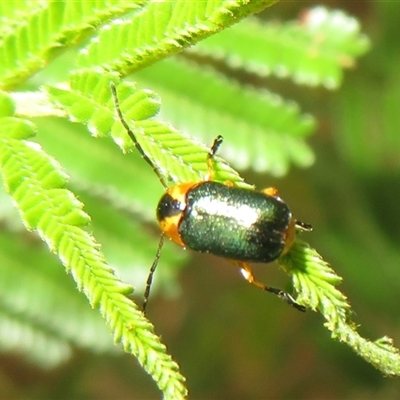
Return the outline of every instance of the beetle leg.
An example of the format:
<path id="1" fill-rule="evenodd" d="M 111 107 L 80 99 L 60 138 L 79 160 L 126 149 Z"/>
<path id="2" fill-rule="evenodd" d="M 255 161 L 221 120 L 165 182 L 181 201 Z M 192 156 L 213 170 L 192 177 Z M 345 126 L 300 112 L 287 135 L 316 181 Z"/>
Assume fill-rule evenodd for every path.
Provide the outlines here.
<path id="1" fill-rule="evenodd" d="M 250 265 L 244 262 L 236 262 L 240 268 L 240 271 L 244 278 L 251 284 L 265 291 L 267 291 L 276 295 L 287 302 L 287 303 L 300 311 L 305 312 L 306 308 L 296 302 L 290 294 L 279 289 L 267 286 L 264 284 L 257 281 L 254 276 Z"/>
<path id="2" fill-rule="evenodd" d="M 205 181 L 213 181 L 215 173 L 214 168 L 214 157 L 219 148 L 223 141 L 223 137 L 219 134 L 215 139 L 212 146 L 211 146 L 210 150 L 207 155 L 207 164 L 208 172 L 205 178 Z"/>
<path id="3" fill-rule="evenodd" d="M 206 175 L 204 180 L 207 181 L 214 181 L 215 174 L 214 167 L 214 157 L 219 148 L 223 141 L 223 137 L 221 135 L 217 136 L 212 145 L 208 154 L 207 155 L 207 166 L 208 170 L 207 175 Z M 223 182 L 225 186 L 232 187 L 236 186 L 235 182 L 229 180 L 224 182 Z"/>
<path id="4" fill-rule="evenodd" d="M 269 187 L 262 190 L 260 191 L 263 193 L 269 196 L 277 197 L 278 195 L 278 189 L 274 187 Z"/>
<path id="5" fill-rule="evenodd" d="M 235 187 L 237 186 L 234 181 L 228 180 L 224 182 L 223 182 L 225 186 L 231 187 Z"/>

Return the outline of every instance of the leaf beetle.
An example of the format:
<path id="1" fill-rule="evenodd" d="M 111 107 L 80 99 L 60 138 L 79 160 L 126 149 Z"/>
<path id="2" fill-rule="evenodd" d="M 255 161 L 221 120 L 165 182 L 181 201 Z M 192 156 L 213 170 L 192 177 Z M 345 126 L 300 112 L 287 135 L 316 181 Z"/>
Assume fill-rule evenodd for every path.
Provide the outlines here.
<path id="1" fill-rule="evenodd" d="M 158 249 L 147 280 L 142 310 L 145 314 L 154 273 L 160 258 L 165 235 L 179 245 L 203 253 L 208 253 L 227 259 L 238 266 L 244 278 L 251 284 L 261 289 L 275 294 L 300 311 L 305 311 L 305 307 L 297 303 L 290 294 L 282 290 L 265 285 L 255 279 L 250 263 L 270 263 L 289 251 L 292 245 L 297 229 L 311 231 L 311 225 L 295 220 L 287 204 L 279 197 L 277 188 L 270 187 L 259 191 L 238 187 L 231 181 L 221 183 L 214 180 L 214 157 L 223 141 L 222 135 L 216 138 L 207 155 L 206 160 L 208 172 L 203 180 L 192 182 L 185 182 L 169 187 L 159 168 L 146 155 L 122 114 L 115 86 L 112 82 L 111 86 L 112 94 L 119 119 L 140 154 L 156 173 L 165 190 L 158 204 L 156 213 L 159 226 L 162 232 Z"/>

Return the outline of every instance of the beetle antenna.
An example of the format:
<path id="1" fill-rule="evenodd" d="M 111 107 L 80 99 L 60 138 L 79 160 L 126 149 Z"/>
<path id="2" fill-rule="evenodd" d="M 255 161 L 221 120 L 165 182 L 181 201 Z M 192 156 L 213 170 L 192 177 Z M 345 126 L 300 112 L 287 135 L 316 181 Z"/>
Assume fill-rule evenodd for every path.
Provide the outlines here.
<path id="1" fill-rule="evenodd" d="M 167 189 L 168 187 L 167 183 L 161 171 L 149 158 L 145 153 L 136 138 L 122 114 L 115 84 L 112 81 L 110 85 L 114 102 L 117 112 L 120 121 L 129 136 L 133 142 L 135 146 L 143 158 L 152 168 L 158 177 L 162 185 Z"/>
<path id="2" fill-rule="evenodd" d="M 142 308 L 143 313 L 146 315 L 146 309 L 148 302 L 150 294 L 150 292 L 154 274 L 160 258 L 164 242 L 164 238 L 165 236 L 163 232 L 161 235 L 159 244 L 155 258 L 149 272 L 148 278 L 147 278 L 143 301 Z"/>

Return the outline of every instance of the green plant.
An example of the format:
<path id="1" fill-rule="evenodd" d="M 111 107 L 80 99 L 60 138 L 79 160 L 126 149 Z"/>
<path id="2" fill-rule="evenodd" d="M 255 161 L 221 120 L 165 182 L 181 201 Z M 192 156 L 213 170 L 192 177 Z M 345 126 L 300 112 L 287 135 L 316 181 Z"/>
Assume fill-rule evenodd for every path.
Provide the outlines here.
<path id="1" fill-rule="evenodd" d="M 136 356 L 164 393 L 165 399 L 186 397 L 184 379 L 147 320 L 129 297 L 131 286 L 118 279 L 86 226 L 91 219 L 83 209 L 83 202 L 92 218 L 94 234 L 108 244 L 103 246 L 107 257 L 124 278 L 134 267 L 139 271 L 134 283 L 143 281 L 158 241 L 151 232 L 140 228 L 143 222 L 153 221 L 153 211 L 161 189 L 152 172 L 139 157 L 123 157 L 114 145 L 103 140 L 93 140 L 81 126 L 68 123 L 67 118 L 85 125 L 94 137 L 110 137 L 125 151 L 132 151 L 133 146 L 116 117 L 110 89 L 110 81 L 117 85 L 122 110 L 149 157 L 157 164 L 171 183 L 202 179 L 206 171 L 205 157 L 208 147 L 185 135 L 181 131 L 194 132 L 208 144 L 219 133 L 227 139 L 224 145 L 238 168 L 249 167 L 281 176 L 294 164 L 304 167 L 312 165 L 314 156 L 305 139 L 316 129 L 312 116 L 302 114 L 298 105 L 275 94 L 241 84 L 240 74 L 249 75 L 260 81 L 269 73 L 282 77 L 290 77 L 297 83 L 337 88 L 341 82 L 343 70 L 368 49 L 368 42 L 353 19 L 341 13 L 318 8 L 308 12 L 302 20 L 284 24 L 268 23 L 242 19 L 271 5 L 274 1 L 220 1 L 190 2 L 177 0 L 172 2 L 144 1 L 128 2 L 1 2 L 0 15 L 7 17 L 2 27 L 0 79 L 1 85 L 0 165 L 5 186 L 29 231 L 35 231 L 62 262 L 92 306 L 100 310 L 116 341 Z M 19 348 L 22 353 L 47 366 L 55 365 L 68 357 L 74 344 L 96 350 L 113 352 L 114 348 L 102 321 L 60 272 L 59 261 L 40 246 L 34 235 L 27 235 L 10 208 L 2 208 L 2 286 L 3 350 Z M 298 239 L 293 250 L 279 262 L 292 276 L 301 303 L 323 314 L 334 337 L 347 342 L 366 359 L 387 374 L 399 374 L 399 355 L 387 337 L 372 343 L 359 337 L 350 318 L 350 308 L 344 296 L 335 287 L 341 280 L 314 251 Z M 226 162 L 218 157 L 217 180 L 232 180 L 239 185 L 249 186 Z M 181 264 L 185 257 L 168 247 L 162 260 L 171 266 Z M 176 270 L 164 266 L 165 281 L 173 282 Z M 36 132 L 42 150 L 32 139 Z M 184 49 L 198 42 L 196 46 L 181 54 Z M 69 183 L 63 167 L 71 177 Z M 179 57 L 165 59 L 179 53 Z"/>

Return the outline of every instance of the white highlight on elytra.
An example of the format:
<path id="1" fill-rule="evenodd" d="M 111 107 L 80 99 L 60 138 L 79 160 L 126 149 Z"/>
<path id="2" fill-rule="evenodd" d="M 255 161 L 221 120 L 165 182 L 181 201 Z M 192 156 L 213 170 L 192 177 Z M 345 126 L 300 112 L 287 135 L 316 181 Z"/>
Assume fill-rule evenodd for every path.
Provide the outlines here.
<path id="1" fill-rule="evenodd" d="M 201 215 L 199 215 L 198 210 L 207 210 L 207 215 L 216 215 L 231 218 L 235 218 L 242 226 L 247 227 L 251 227 L 258 219 L 258 212 L 248 205 L 244 204 L 239 206 L 237 205 L 230 205 L 220 201 L 213 199 L 209 197 L 203 197 L 196 202 L 196 207 L 192 211 L 192 215 L 201 218 Z"/>

